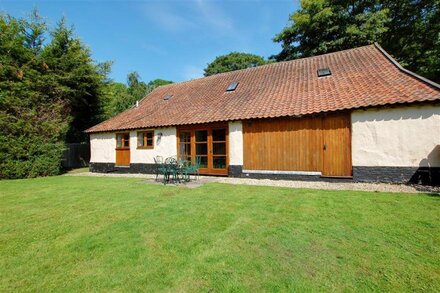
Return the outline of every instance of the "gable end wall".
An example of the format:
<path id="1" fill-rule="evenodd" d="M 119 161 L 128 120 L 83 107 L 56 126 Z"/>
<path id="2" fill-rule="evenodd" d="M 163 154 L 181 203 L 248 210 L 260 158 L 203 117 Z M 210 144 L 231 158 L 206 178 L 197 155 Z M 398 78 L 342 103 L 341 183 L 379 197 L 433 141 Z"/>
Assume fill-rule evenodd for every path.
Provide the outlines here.
<path id="1" fill-rule="evenodd" d="M 389 108 L 380 108 L 356 111 L 352 112 L 352 150 L 353 172 L 354 179 L 360 181 L 405 182 L 423 183 L 423 181 L 438 182 L 440 174 L 440 105 L 424 105 L 404 106 Z"/>

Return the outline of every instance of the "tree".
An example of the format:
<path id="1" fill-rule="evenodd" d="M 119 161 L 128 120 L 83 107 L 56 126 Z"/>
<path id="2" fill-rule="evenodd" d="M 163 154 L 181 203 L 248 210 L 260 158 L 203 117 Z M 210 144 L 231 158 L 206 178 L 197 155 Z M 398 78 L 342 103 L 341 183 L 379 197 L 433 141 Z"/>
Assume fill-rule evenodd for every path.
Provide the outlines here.
<path id="1" fill-rule="evenodd" d="M 150 91 L 151 91 L 156 88 L 160 86 L 171 84 L 173 83 L 172 81 L 161 79 L 156 79 L 151 81 L 147 84 L 147 85 Z"/>
<path id="2" fill-rule="evenodd" d="M 130 72 L 127 77 L 128 92 L 132 99 L 128 102 L 132 105 L 136 103 L 135 102 L 143 98 L 147 93 L 147 91 L 148 87 L 146 83 L 142 81 L 138 73 L 134 71 L 135 72 Z"/>
<path id="3" fill-rule="evenodd" d="M 66 113 L 64 101 L 54 94 L 57 85 L 48 73 L 46 63 L 42 55 L 44 35 L 46 31 L 46 25 L 35 10 L 28 19 L 16 19 L 7 15 L 0 15 L 0 178 L 19 178 L 59 174 L 60 164 L 68 122 L 65 118 Z"/>
<path id="4" fill-rule="evenodd" d="M 109 70 L 108 66 L 96 65 L 92 60 L 90 51 L 79 39 L 74 36 L 73 28 L 67 28 L 65 19 L 63 17 L 52 32 L 52 37 L 51 41 L 43 50 L 42 55 L 45 60 L 48 72 L 53 79 L 58 85 L 56 94 L 58 98 L 66 102 L 66 106 L 69 113 L 69 129 L 66 138 L 66 142 L 81 142 L 86 140 L 87 136 L 84 132 L 84 130 L 100 122 L 101 112 L 100 97 L 103 93 L 103 87 L 106 81 L 107 72 L 102 68 Z"/>
<path id="5" fill-rule="evenodd" d="M 172 81 L 157 79 L 151 81 L 147 83 L 143 82 L 137 72 L 132 72 L 127 75 L 127 85 L 113 81 L 106 85 L 105 94 L 101 103 L 103 107 L 104 119 L 110 118 L 132 107 L 139 101 L 158 86 L 166 85 L 172 83 Z"/>
<path id="6" fill-rule="evenodd" d="M 229 53 L 229 54 L 216 57 L 215 60 L 208 64 L 204 71 L 204 76 L 208 76 L 224 72 L 226 72 L 253 67 L 259 66 L 268 63 L 263 57 L 253 54 L 234 52 Z"/>
<path id="7" fill-rule="evenodd" d="M 380 41 L 383 47 L 387 50 L 401 62 L 405 66 L 411 70 L 434 81 L 440 82 L 440 0 L 401 0 L 397 1 L 387 0 L 383 4 L 389 11 L 390 20 L 389 25 L 389 30 L 385 33 Z"/>
<path id="8" fill-rule="evenodd" d="M 0 178 L 18 178 L 54 175 L 60 173 L 62 155 L 66 141 L 84 141 L 87 137 L 82 131 L 100 121 L 102 117 L 100 105 L 102 90 L 108 81 L 106 77 L 111 63 L 96 64 L 92 61 L 90 52 L 65 24 L 63 19 L 50 34 L 45 22 L 35 9 L 28 18 L 18 19 L 5 14 L 0 14 Z M 44 38 L 50 36 L 49 42 Z"/>
<path id="9" fill-rule="evenodd" d="M 440 79 L 439 69 L 440 43 L 440 17 L 439 13 L 440 0 L 429 1 L 425 0 L 388 0 L 384 1 L 366 0 L 349 1 L 345 0 L 302 0 L 300 9 L 290 16 L 291 24 L 274 37 L 273 41 L 281 43 L 282 49 L 280 54 L 270 57 L 276 61 L 289 60 L 342 50 L 378 42 L 389 52 L 410 69 L 437 81 Z"/>
<path id="10" fill-rule="evenodd" d="M 109 82 L 104 90 L 105 94 L 102 97 L 101 106 L 102 104 L 103 115 L 102 120 L 105 120 L 115 116 L 119 113 L 129 108 L 133 104 L 130 104 L 132 100 L 131 96 L 128 94 L 127 87 L 125 84 L 113 81 Z"/>
<path id="11" fill-rule="evenodd" d="M 274 37 L 274 41 L 282 43 L 282 50 L 278 55 L 271 57 L 278 61 L 294 59 L 316 55 L 364 45 L 380 40 L 380 36 L 388 29 L 386 25 L 389 22 L 388 11 L 377 5 L 376 1 L 346 1 L 316 0 L 303 0 L 301 3 L 301 8 L 290 16 L 291 25 L 283 29 L 283 31 Z"/>

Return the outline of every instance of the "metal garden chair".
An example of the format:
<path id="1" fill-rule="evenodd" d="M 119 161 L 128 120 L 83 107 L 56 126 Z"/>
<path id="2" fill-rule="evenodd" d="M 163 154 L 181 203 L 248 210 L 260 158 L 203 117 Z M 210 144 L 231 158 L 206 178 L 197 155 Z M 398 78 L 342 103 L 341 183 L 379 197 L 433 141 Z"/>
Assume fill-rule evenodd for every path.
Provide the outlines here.
<path id="1" fill-rule="evenodd" d="M 155 166 L 156 182 L 158 179 L 159 175 L 161 175 L 165 176 L 165 170 L 163 164 L 163 157 L 161 156 L 158 156 L 154 157 Z"/>
<path id="2" fill-rule="evenodd" d="M 178 181 L 179 181 L 178 174 L 178 168 L 177 159 L 174 157 L 170 157 L 166 158 L 164 163 L 166 176 L 165 181 L 164 179 L 164 184 L 171 181 L 171 180 L 175 182 Z"/>
<path id="3" fill-rule="evenodd" d="M 195 162 L 194 164 L 189 164 L 189 165 L 186 170 L 186 171 L 188 175 L 188 180 L 190 180 L 190 174 L 194 174 L 197 181 L 199 178 L 199 170 L 201 162 L 201 158 L 200 157 L 196 157 Z"/>
<path id="4" fill-rule="evenodd" d="M 187 160 L 182 160 L 180 163 L 180 174 L 182 179 L 186 182 L 190 181 L 190 173 L 189 173 L 191 165 L 191 162 Z"/>

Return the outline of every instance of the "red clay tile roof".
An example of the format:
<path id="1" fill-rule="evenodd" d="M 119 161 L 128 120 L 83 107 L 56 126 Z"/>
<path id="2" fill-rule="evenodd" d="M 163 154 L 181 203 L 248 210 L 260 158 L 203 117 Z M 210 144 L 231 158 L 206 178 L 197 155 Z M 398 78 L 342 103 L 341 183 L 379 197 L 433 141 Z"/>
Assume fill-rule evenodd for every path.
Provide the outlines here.
<path id="1" fill-rule="evenodd" d="M 437 84 L 424 80 L 402 69 L 376 44 L 353 49 L 312 57 L 219 74 L 189 81 L 158 87 L 144 98 L 139 105 L 124 112 L 87 130 L 88 133 L 131 129 L 249 119 L 304 115 L 325 112 L 401 103 L 407 103 L 440 100 L 440 90 Z M 317 78 L 317 69 L 329 67 L 333 75 Z M 239 83 L 235 91 L 228 92 L 224 91 L 232 81 Z M 164 100 L 164 96 L 173 96 L 168 100 Z"/>

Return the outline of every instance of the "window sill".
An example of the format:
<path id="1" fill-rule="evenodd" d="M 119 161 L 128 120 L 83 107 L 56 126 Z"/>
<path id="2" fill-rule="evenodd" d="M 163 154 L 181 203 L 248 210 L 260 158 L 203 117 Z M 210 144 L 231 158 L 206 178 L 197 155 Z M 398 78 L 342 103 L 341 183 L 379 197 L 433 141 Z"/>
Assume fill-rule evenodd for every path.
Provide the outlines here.
<path id="1" fill-rule="evenodd" d="M 154 149 L 154 147 L 137 147 L 137 149 L 142 150 Z"/>

